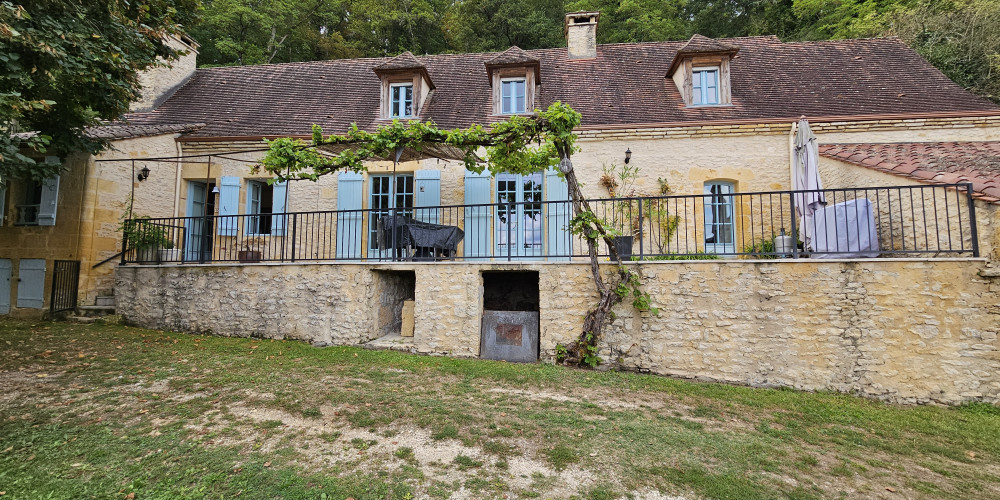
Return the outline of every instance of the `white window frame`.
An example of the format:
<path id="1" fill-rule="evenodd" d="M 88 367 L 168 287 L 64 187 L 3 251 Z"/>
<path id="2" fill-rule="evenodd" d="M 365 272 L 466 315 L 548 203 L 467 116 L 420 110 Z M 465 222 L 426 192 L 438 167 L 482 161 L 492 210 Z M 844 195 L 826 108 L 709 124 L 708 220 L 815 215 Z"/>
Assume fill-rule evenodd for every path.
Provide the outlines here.
<path id="1" fill-rule="evenodd" d="M 703 66 L 692 68 L 691 80 L 692 84 L 692 94 L 691 98 L 692 106 L 717 106 L 722 104 L 721 77 L 722 72 L 720 66 Z M 703 87 L 707 93 L 708 88 L 702 85 L 694 86 L 694 75 L 700 72 L 715 72 L 715 102 L 711 103 L 705 102 L 707 94 L 702 92 Z M 695 104 L 696 95 L 702 101 Z"/>
<path id="2" fill-rule="evenodd" d="M 389 86 L 389 112 L 390 118 L 410 118 L 414 116 L 415 106 L 414 86 L 412 82 L 404 82 L 400 83 L 391 83 Z M 410 97 L 409 101 L 410 107 L 410 113 L 405 115 L 406 105 L 405 91 L 401 90 L 400 100 L 398 102 L 400 106 L 401 113 L 396 115 L 396 106 L 397 102 L 395 94 L 397 89 L 409 88 Z"/>
<path id="3" fill-rule="evenodd" d="M 527 112 L 527 100 L 528 86 L 526 77 L 507 77 L 500 79 L 500 91 L 501 95 L 500 102 L 500 114 L 509 115 L 523 114 Z M 523 90 L 522 100 L 523 108 L 519 110 L 514 109 L 514 103 L 516 103 L 516 93 L 509 96 L 504 94 L 505 83 L 520 82 Z M 506 105 L 510 101 L 509 112 Z"/>

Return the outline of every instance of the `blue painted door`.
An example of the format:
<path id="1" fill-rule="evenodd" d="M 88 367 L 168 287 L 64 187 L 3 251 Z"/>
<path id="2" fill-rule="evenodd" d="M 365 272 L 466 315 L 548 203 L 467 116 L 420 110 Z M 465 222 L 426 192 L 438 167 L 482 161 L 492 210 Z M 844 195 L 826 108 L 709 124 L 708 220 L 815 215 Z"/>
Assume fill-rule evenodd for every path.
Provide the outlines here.
<path id="1" fill-rule="evenodd" d="M 211 254 L 211 226 L 205 218 L 206 212 L 206 199 L 207 187 L 205 183 L 190 181 L 187 200 L 185 249 L 184 256 L 185 260 L 194 261 L 201 261 L 204 253 L 204 260 L 208 260 Z"/>
<path id="2" fill-rule="evenodd" d="M 0 259 L 0 314 L 8 314 L 10 307 L 11 278 L 12 262 L 8 259 Z"/>
<path id="3" fill-rule="evenodd" d="M 20 259 L 19 264 L 18 278 L 17 307 L 24 308 L 29 308 L 42 309 L 44 305 L 45 271 L 45 259 Z"/>

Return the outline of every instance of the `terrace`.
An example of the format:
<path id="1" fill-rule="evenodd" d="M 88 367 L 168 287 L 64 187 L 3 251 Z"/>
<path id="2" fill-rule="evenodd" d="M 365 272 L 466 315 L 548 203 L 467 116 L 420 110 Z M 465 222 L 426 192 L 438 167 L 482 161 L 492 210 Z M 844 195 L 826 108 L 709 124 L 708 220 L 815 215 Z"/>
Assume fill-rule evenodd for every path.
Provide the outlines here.
<path id="1" fill-rule="evenodd" d="M 979 257 L 979 247 L 972 184 L 955 184 L 825 189 L 826 207 L 803 221 L 795 206 L 817 191 L 715 192 L 707 194 L 587 200 L 591 208 L 616 234 L 616 245 L 623 260 L 644 261 L 731 258 L 758 259 L 791 258 Z M 573 261 L 587 258 L 586 241 L 567 230 L 572 217 L 571 202 L 534 200 L 529 202 L 304 212 L 224 216 L 131 219 L 126 225 L 121 264 L 245 263 L 268 262 L 464 262 Z M 610 249 L 601 246 L 600 257 L 611 258 Z"/>

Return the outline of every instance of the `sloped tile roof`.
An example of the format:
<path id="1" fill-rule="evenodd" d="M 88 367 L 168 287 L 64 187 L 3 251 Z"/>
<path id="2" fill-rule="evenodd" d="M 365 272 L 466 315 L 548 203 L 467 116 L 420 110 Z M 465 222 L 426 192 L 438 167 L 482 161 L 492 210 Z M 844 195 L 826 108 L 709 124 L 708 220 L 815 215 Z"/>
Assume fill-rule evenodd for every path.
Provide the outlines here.
<path id="1" fill-rule="evenodd" d="M 539 60 L 529 55 L 523 50 L 516 46 L 513 46 L 485 62 L 486 66 L 496 66 L 522 64 L 527 65 L 534 64 L 538 64 Z"/>
<path id="2" fill-rule="evenodd" d="M 146 125 L 112 124 L 87 128 L 85 133 L 90 137 L 113 140 L 118 140 L 152 136 L 175 133 L 185 133 L 195 131 L 205 126 L 205 123 L 190 123 L 188 124 L 154 124 Z"/>
<path id="3" fill-rule="evenodd" d="M 1000 203 L 1000 142 L 985 142 L 880 143 L 866 144 L 824 144 L 819 147 L 820 155 L 856 165 L 930 183 L 946 184 L 971 182 L 978 198 L 994 203 Z"/>
<path id="4" fill-rule="evenodd" d="M 678 55 L 685 55 L 701 53 L 735 53 L 739 50 L 738 46 L 703 36 L 699 34 L 694 34 L 677 52 Z"/>
<path id="5" fill-rule="evenodd" d="M 374 66 L 373 69 L 376 72 L 386 72 L 408 70 L 413 70 L 426 69 L 425 65 L 420 62 L 411 52 L 407 51 L 381 64 Z"/>
<path id="6" fill-rule="evenodd" d="M 523 51 L 540 62 L 541 79 L 539 109 L 561 100 L 582 113 L 582 127 L 623 126 L 664 122 L 700 124 L 713 121 L 750 119 L 759 120 L 823 116 L 906 114 L 934 112 L 1000 112 L 1000 108 L 961 89 L 896 38 L 793 43 L 782 43 L 774 37 L 752 37 L 722 40 L 741 49 L 731 62 L 732 106 L 685 107 L 677 88 L 663 76 L 684 42 L 667 42 L 599 45 L 595 59 L 569 60 L 566 48 Z M 327 133 L 344 133 L 352 123 L 371 131 L 379 124 L 380 82 L 373 69 L 390 61 L 389 57 L 198 69 L 190 81 L 156 110 L 127 116 L 135 124 L 207 123 L 188 137 L 245 137 L 309 135 L 311 124 L 320 124 Z M 436 87 L 420 115 L 445 128 L 466 127 L 474 123 L 488 124 L 500 118 L 490 115 L 492 108 L 486 62 L 499 56 L 495 52 L 414 57 L 426 68 Z"/>

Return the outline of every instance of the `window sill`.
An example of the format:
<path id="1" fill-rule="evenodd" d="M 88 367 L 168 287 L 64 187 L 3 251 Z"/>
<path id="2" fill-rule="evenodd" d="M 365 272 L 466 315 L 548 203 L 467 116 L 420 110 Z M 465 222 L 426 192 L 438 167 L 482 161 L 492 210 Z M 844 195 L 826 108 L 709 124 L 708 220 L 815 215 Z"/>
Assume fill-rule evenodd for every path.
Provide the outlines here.
<path id="1" fill-rule="evenodd" d="M 698 104 L 686 105 L 684 109 L 702 109 L 709 108 L 707 109 L 716 108 L 730 108 L 735 106 L 729 102 L 725 104 Z"/>

